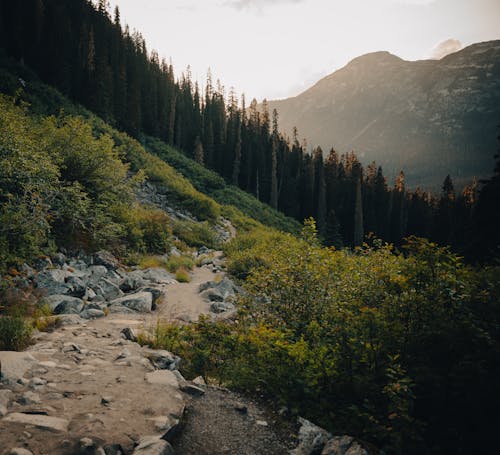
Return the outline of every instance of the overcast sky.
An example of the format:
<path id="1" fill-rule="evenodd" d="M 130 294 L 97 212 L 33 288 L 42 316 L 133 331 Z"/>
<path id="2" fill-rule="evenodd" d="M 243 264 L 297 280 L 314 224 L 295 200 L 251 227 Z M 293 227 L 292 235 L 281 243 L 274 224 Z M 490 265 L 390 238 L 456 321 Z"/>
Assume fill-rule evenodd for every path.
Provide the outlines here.
<path id="1" fill-rule="evenodd" d="M 248 98 L 273 99 L 296 95 L 324 76 L 342 67 L 352 59 L 367 52 L 386 50 L 408 60 L 440 56 L 472 43 L 500 38 L 500 0 L 111 0 L 112 7 L 119 5 L 123 21 L 140 31 L 146 39 L 149 49 L 157 49 L 161 57 L 172 58 L 177 75 L 190 64 L 194 78 L 203 81 L 210 66 L 215 79 L 220 78 L 226 88 L 234 86 L 238 94 L 244 92 Z"/>

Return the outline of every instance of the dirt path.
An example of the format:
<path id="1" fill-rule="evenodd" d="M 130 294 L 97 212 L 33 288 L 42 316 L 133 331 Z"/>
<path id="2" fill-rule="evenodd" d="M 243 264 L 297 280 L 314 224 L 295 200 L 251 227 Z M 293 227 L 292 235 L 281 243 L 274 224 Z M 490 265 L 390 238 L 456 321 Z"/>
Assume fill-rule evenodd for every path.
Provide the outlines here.
<path id="1" fill-rule="evenodd" d="M 5 415 L 0 421 L 0 455 L 9 454 L 13 448 L 25 448 L 35 455 L 106 454 L 158 453 L 154 452 L 133 452 L 143 436 L 153 435 L 160 436 L 169 433 L 169 428 L 180 420 L 187 404 L 190 410 L 185 417 L 185 426 L 175 448 L 176 455 L 203 454 L 285 454 L 285 449 L 270 424 L 265 427 L 263 413 L 253 402 L 242 400 L 235 394 L 210 388 L 203 397 L 194 398 L 184 391 L 185 382 L 178 372 L 162 369 L 152 361 L 158 353 L 123 338 L 121 332 L 124 327 L 131 327 L 140 330 L 154 324 L 159 320 L 173 320 L 196 321 L 200 315 L 209 313 L 209 304 L 201 298 L 198 292 L 201 283 L 214 280 L 216 276 L 208 266 L 193 270 L 191 283 L 174 283 L 166 285 L 166 300 L 152 314 L 111 314 L 104 318 L 86 321 L 81 320 L 53 332 L 40 334 L 35 345 L 9 362 L 3 357 L 2 373 L 12 372 L 11 382 L 0 386 L 0 418 Z M 161 361 L 165 364 L 173 360 L 165 353 Z M 248 410 L 243 413 L 236 409 L 239 403 Z"/>
<path id="2" fill-rule="evenodd" d="M 167 291 L 167 300 L 164 304 L 159 306 L 158 310 L 154 313 L 153 318 L 157 318 L 169 321 L 182 320 L 186 322 L 191 321 L 196 321 L 201 314 L 210 314 L 210 304 L 202 299 L 198 291 L 200 284 L 214 280 L 217 275 L 207 268 L 203 267 L 194 269 L 191 275 L 191 282 L 187 283 L 176 283 L 170 286 Z"/>

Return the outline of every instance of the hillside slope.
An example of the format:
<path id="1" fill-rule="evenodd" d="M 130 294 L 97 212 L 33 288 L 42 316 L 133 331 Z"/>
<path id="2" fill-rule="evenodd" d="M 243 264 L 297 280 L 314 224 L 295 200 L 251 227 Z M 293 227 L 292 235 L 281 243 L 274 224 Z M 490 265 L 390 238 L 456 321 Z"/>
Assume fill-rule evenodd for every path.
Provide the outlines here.
<path id="1" fill-rule="evenodd" d="M 332 146 L 341 153 L 355 151 L 366 165 L 374 160 L 381 164 L 388 175 L 394 176 L 400 169 L 404 169 L 409 185 L 437 188 L 449 172 L 457 183 L 465 183 L 475 177 L 487 177 L 493 165 L 493 157 L 496 147 L 497 126 L 500 120 L 500 41 L 492 41 L 472 45 L 440 60 L 405 61 L 387 52 L 376 52 L 356 58 L 343 68 L 326 77 L 305 92 L 293 98 L 268 103 L 269 110 L 277 108 L 282 129 L 290 135 L 294 125 L 311 146 L 319 145 L 327 152 Z"/>

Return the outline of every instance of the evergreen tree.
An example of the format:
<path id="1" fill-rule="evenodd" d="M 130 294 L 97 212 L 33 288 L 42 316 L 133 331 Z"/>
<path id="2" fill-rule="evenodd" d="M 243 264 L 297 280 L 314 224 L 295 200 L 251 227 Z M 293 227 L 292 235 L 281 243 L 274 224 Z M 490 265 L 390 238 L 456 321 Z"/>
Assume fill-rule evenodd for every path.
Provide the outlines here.
<path id="1" fill-rule="evenodd" d="M 357 178 L 356 187 L 355 205 L 354 212 L 354 227 L 353 242 L 354 246 L 362 246 L 364 237 L 363 218 L 362 195 L 361 190 L 361 180 Z"/>
<path id="2" fill-rule="evenodd" d="M 193 151 L 194 160 L 198 163 L 203 165 L 204 163 L 204 156 L 203 145 L 201 141 L 199 136 L 197 136 L 195 140 L 194 147 L 194 153 Z"/>
<path id="3" fill-rule="evenodd" d="M 325 245 L 335 247 L 336 249 L 340 249 L 344 247 L 342 238 L 341 233 L 340 225 L 338 220 L 334 209 L 331 209 L 329 212 L 326 225 L 325 240 Z"/>

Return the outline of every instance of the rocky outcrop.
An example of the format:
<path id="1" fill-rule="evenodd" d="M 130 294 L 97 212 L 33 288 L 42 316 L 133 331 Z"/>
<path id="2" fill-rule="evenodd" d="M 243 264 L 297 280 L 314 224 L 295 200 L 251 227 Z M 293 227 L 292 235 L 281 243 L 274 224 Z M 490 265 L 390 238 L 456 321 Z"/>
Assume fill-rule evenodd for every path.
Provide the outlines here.
<path id="1" fill-rule="evenodd" d="M 306 419 L 299 417 L 298 421 L 300 425 L 298 437 L 298 444 L 296 448 L 290 451 L 290 455 L 370 455 L 368 451 L 364 448 L 360 442 L 349 436 L 337 436 L 333 437 L 330 433 Z"/>
<path id="2" fill-rule="evenodd" d="M 238 293 L 242 293 L 242 289 L 226 276 L 220 281 L 213 281 L 202 283 L 199 287 L 200 296 L 207 301 L 211 303 L 210 310 L 214 313 L 218 314 L 231 312 L 235 310 L 234 302 Z"/>
<path id="3" fill-rule="evenodd" d="M 47 304 L 53 313 L 59 315 L 78 315 L 84 319 L 94 319 L 102 317 L 109 312 L 117 313 L 148 313 L 155 309 L 157 302 L 164 300 L 166 293 L 166 286 L 176 282 L 172 274 L 161 268 L 136 269 L 130 271 L 126 270 L 112 254 L 106 251 L 101 251 L 93 255 L 81 255 L 70 258 L 61 253 L 56 254 L 52 261 L 48 258 L 35 261 L 34 268 L 25 265 L 25 274 L 35 287 L 44 297 L 42 303 Z"/>

